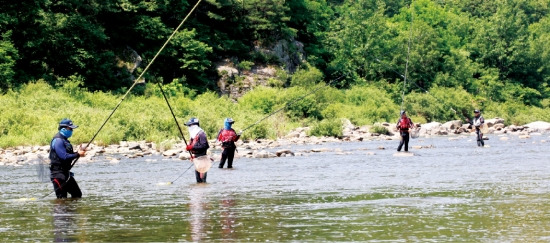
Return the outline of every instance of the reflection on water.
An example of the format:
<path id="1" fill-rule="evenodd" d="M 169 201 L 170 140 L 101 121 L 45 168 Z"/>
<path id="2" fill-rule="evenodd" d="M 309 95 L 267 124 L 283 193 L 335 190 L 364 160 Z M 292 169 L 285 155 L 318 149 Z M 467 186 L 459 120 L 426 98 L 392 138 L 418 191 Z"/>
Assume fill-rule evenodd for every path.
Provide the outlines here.
<path id="1" fill-rule="evenodd" d="M 114 164 L 104 161 L 80 164 L 75 168 L 84 197 L 77 201 L 66 200 L 52 202 L 53 196 L 37 200 L 17 200 L 23 195 L 38 197 L 51 193 L 51 184 L 39 183 L 33 166 L 11 167 L 0 167 L 0 188 L 0 238 L 7 242 L 20 241 L 150 242 L 207 241 L 322 241 L 503 242 L 549 242 L 550 236 L 550 167 L 547 143 L 541 142 L 542 138 L 500 140 L 496 137 L 490 137 L 489 148 L 478 148 L 470 136 L 451 140 L 444 138 L 414 139 L 410 144 L 432 147 L 428 149 L 411 149 L 415 157 L 394 157 L 396 141 L 385 141 L 314 145 L 298 145 L 287 148 L 296 151 L 322 147 L 330 148 L 332 152 L 312 153 L 307 156 L 266 159 L 238 159 L 233 170 L 211 168 L 207 184 L 197 184 L 191 170 L 173 185 L 159 185 L 159 182 L 170 181 L 179 176 L 189 165 L 185 162 L 157 157 L 130 160 L 122 159 L 120 163 Z"/>
<path id="2" fill-rule="evenodd" d="M 77 201 L 69 199 L 56 199 L 53 204 L 53 214 L 54 236 L 53 242 L 73 242 L 77 241 L 75 235 L 75 233 L 79 231 L 79 228 L 77 222 L 78 218 L 77 207 Z"/>
<path id="3" fill-rule="evenodd" d="M 207 221 L 208 216 L 206 211 L 208 210 L 209 203 L 206 197 L 206 190 L 207 184 L 197 184 L 189 188 L 189 209 L 190 219 L 189 217 L 190 225 L 191 237 L 192 241 L 197 242 L 202 240 L 206 237 L 206 233 L 205 229 Z"/>

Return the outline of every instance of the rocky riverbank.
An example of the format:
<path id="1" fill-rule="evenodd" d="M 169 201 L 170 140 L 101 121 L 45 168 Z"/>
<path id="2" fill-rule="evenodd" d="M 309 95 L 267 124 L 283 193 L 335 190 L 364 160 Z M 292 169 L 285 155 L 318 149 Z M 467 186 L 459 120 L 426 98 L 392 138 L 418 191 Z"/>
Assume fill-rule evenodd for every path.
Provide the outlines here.
<path id="1" fill-rule="evenodd" d="M 276 140 L 269 140 L 265 139 L 238 141 L 237 145 L 239 153 L 235 157 L 262 158 L 289 156 L 303 156 L 309 153 L 327 152 L 335 150 L 321 146 L 325 143 L 341 143 L 350 141 L 399 140 L 400 138 L 394 124 L 386 123 L 379 124 L 387 129 L 387 134 L 380 134 L 371 132 L 372 126 L 356 126 L 345 120 L 343 127 L 343 135 L 339 137 L 316 137 L 307 135 L 308 127 L 297 128 L 285 136 Z M 108 160 L 113 163 L 118 163 L 121 158 L 134 158 L 157 155 L 169 158 L 185 160 L 189 159 L 189 153 L 183 150 L 183 143 L 175 143 L 171 149 L 165 149 L 157 144 L 143 141 L 129 142 L 123 141 L 118 144 L 103 146 L 90 145 L 86 157 L 80 158 L 79 163 L 85 163 Z M 505 126 L 502 118 L 494 118 L 485 120 L 488 127 L 488 134 L 494 134 L 501 135 L 501 140 L 507 140 L 509 136 L 516 136 L 521 139 L 526 139 L 532 136 L 550 132 L 550 123 L 539 121 L 520 126 L 513 125 Z M 17 166 L 42 162 L 48 163 L 49 146 L 22 146 L 14 148 L 0 149 L 0 166 L 4 165 Z M 463 124 L 460 120 L 443 123 L 434 122 L 425 124 L 417 124 L 419 137 L 448 136 L 463 134 L 472 134 L 470 124 Z M 317 149 L 295 151 L 286 148 L 298 144 L 320 145 Z M 210 151 L 215 159 L 219 158 L 221 150 L 220 146 L 211 139 L 210 143 L 211 147 Z"/>

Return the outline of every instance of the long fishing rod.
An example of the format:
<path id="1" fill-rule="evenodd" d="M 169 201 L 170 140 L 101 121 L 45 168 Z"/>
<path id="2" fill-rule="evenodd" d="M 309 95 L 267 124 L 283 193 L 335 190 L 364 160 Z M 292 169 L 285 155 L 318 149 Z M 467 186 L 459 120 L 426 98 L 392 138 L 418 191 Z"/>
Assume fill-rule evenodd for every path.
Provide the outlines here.
<path id="1" fill-rule="evenodd" d="M 281 111 L 300 100 L 301 100 L 310 95 L 316 92 L 321 89 L 326 87 L 330 87 L 330 84 L 338 80 L 339 80 L 348 74 L 349 73 L 346 73 L 335 79 L 334 79 L 331 81 L 325 86 L 321 86 L 306 94 L 293 101 L 286 104 L 284 106 L 277 110 L 271 113 L 240 131 L 240 134 L 249 129 L 260 123 L 262 121 Z"/>
<path id="2" fill-rule="evenodd" d="M 191 14 L 196 8 L 202 0 L 198 0 L 194 7 L 190 11 L 187 15 L 172 33 L 167 40 L 155 55 L 151 61 L 139 76 L 139 77 L 135 79 L 134 83 L 132 85 L 123 96 L 122 98 L 109 115 L 91 139 L 84 148 L 84 150 L 93 142 L 96 137 L 118 108 L 125 99 L 130 92 L 139 82 L 143 76 L 154 62 L 167 45 Z M 69 170 L 75 165 L 79 158 L 79 156 L 70 166 Z"/>
<path id="3" fill-rule="evenodd" d="M 160 90 L 173 117 L 177 127 L 184 142 L 187 147 L 187 142 L 177 119 L 170 104 L 160 83 L 157 83 Z M 182 176 L 186 171 L 190 169 L 193 165 L 192 163 L 189 167 L 174 180 L 165 184 L 172 184 Z M 190 159 L 193 159 L 193 154 L 192 156 L 191 151 L 188 151 L 190 156 Z"/>
<path id="4" fill-rule="evenodd" d="M 91 139 L 83 149 L 86 150 L 106 124 L 130 92 L 139 82 L 142 78 L 144 74 L 145 74 L 156 59 L 168 44 L 188 18 L 193 12 L 197 7 L 202 0 L 198 0 L 194 6 L 182 21 L 176 28 L 172 33 L 167 40 L 155 55 L 150 62 L 139 76 L 135 80 L 130 88 L 128 89 L 119 102 L 108 116 L 100 127 L 96 132 Z M 69 172 L 72 169 L 80 157 L 77 157 L 72 163 L 69 168 Z M 54 191 L 41 198 L 44 198 L 48 196 L 52 193 L 58 191 L 54 189 Z M 68 180 L 62 184 L 58 189 L 63 187 L 67 182 Z"/>
<path id="5" fill-rule="evenodd" d="M 402 95 L 401 110 L 403 110 L 404 103 L 405 97 L 406 81 L 407 83 L 408 67 L 410 54 L 410 50 L 412 35 L 413 24 L 414 18 L 414 7 L 412 6 L 413 2 L 412 1 L 410 6 L 411 10 L 411 20 L 409 32 L 409 36 L 407 48 L 407 56 L 406 60 L 405 73 L 403 87 Z"/>
<path id="6" fill-rule="evenodd" d="M 417 84 L 416 82 L 412 81 L 409 78 L 409 83 L 411 83 L 415 85 L 415 86 L 431 96 L 436 100 L 442 104 L 444 104 L 446 105 L 444 102 L 433 95 L 427 90 Z M 382 62 L 380 59 L 376 58 L 375 59 L 376 61 L 385 66 L 391 71 L 403 78 L 405 78 L 405 76 L 397 71 L 387 64 Z M 448 105 L 447 106 L 456 114 L 457 114 L 457 112 L 452 106 Z"/>

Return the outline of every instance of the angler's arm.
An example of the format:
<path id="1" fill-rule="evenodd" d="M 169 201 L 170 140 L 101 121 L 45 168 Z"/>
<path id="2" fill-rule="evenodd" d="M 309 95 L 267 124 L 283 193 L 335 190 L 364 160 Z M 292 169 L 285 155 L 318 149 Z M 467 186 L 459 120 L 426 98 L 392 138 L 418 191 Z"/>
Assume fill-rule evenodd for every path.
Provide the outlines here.
<path id="1" fill-rule="evenodd" d="M 54 145 L 54 149 L 58 157 L 62 160 L 71 160 L 76 158 L 79 157 L 78 153 L 67 153 L 63 141 L 57 140 Z"/>

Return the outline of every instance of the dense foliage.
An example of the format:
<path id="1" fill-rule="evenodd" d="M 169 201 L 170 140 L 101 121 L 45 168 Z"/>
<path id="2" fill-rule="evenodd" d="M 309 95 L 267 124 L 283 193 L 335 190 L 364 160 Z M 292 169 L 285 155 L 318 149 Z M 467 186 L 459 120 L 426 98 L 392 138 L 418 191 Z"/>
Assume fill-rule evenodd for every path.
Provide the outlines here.
<path id="1" fill-rule="evenodd" d="M 218 117 L 212 113 L 234 108 L 228 99 L 216 96 L 218 75 L 215 64 L 223 60 L 231 60 L 240 70 L 249 70 L 252 66 L 270 64 L 288 68 L 286 61 L 272 51 L 282 39 L 290 42 L 286 51 L 296 53 L 302 46 L 305 53 L 302 65 L 288 75 L 279 75 L 268 82 L 272 87 L 260 88 L 238 100 L 243 118 L 252 119 L 275 110 L 324 83 L 336 88 L 324 88 L 314 96 L 309 96 L 286 107 L 284 117 L 291 123 L 311 122 L 319 125 L 318 134 L 331 133 L 339 118 L 346 118 L 359 125 L 393 120 L 402 106 L 419 121 L 461 119 L 469 115 L 474 107 L 484 110 L 489 115 L 505 117 L 509 123 L 518 123 L 547 118 L 550 101 L 550 1 L 544 0 L 411 0 L 359 0 L 355 1 L 323 0 L 204 0 L 143 76 L 148 84 L 136 87 L 134 100 L 159 97 L 154 83 L 164 83 L 171 95 L 185 107 L 194 102 L 199 106 L 184 112 L 185 116 L 209 106 L 210 112 L 202 111 L 204 116 Z M 184 0 L 63 0 L 28 0 L 24 1 L 3 1 L 0 13 L 0 90 L 9 101 L 15 93 L 22 96 L 10 107 L 20 107 L 25 93 L 39 79 L 39 86 L 49 84 L 55 89 L 46 91 L 71 100 L 74 107 L 85 106 L 91 109 L 110 109 L 102 101 L 127 90 L 178 25 L 197 2 Z M 147 132 L 137 127 L 116 138 L 139 139 Z M 7 110 L 2 115 L 4 133 L 18 117 L 7 117 L 15 111 Z M 278 135 L 273 129 L 258 126 L 253 134 L 268 137 Z M 57 101 L 46 100 L 46 107 L 54 107 Z M 65 92 L 80 97 L 66 97 L 56 92 Z M 129 118 L 125 126 L 131 127 L 135 119 Z M 52 121 L 61 117 L 51 117 Z"/>

